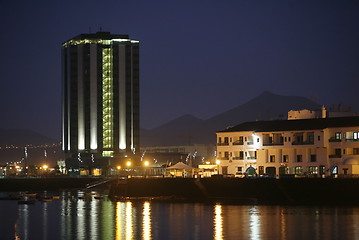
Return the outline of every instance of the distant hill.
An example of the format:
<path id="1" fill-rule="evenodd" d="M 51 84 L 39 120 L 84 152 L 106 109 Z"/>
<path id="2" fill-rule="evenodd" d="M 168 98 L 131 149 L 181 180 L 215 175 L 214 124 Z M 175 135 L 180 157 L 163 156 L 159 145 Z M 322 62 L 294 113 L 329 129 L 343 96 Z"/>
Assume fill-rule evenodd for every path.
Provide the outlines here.
<path id="1" fill-rule="evenodd" d="M 33 131 L 25 129 L 0 129 L 0 146 L 9 145 L 24 146 L 29 144 L 36 145 L 49 144 L 58 143 L 59 141 L 49 138 Z"/>
<path id="2" fill-rule="evenodd" d="M 320 105 L 306 98 L 297 96 L 284 96 L 275 94 L 268 92 L 263 93 L 246 103 L 238 106 L 228 111 L 221 113 L 206 120 L 203 120 L 191 115 L 184 115 L 153 129 L 141 129 L 141 146 L 185 145 L 196 144 L 204 144 L 215 143 L 215 135 L 216 131 L 222 130 L 230 126 L 234 126 L 241 123 L 249 121 L 263 120 L 286 119 L 288 110 L 315 109 L 320 109 Z M 23 146 L 29 144 L 36 145 L 58 143 L 58 141 L 29 130 L 23 129 L 0 129 L 0 146 L 9 145 Z"/>
<path id="3" fill-rule="evenodd" d="M 227 111 L 206 120 L 202 120 L 190 115 L 185 115 L 169 122 L 159 127 L 149 130 L 141 129 L 141 146 L 179 145 L 200 144 L 215 144 L 215 132 L 226 128 L 230 126 L 234 126 L 247 121 L 265 120 L 286 119 L 288 110 L 295 110 L 308 109 L 313 110 L 318 109 L 322 106 L 304 97 L 296 96 L 285 96 L 274 94 L 270 92 L 263 92 L 263 93 L 246 103 Z"/>

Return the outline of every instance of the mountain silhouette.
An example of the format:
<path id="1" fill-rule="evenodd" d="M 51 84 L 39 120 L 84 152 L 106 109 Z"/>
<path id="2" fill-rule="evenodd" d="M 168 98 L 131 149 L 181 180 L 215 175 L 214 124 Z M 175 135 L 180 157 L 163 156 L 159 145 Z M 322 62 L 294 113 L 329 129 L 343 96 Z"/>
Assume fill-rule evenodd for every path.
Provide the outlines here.
<path id="1" fill-rule="evenodd" d="M 286 119 L 288 111 L 293 110 L 299 110 L 306 109 L 313 110 L 318 109 L 322 106 L 304 97 L 296 96 L 283 96 L 266 91 L 255 98 L 246 103 L 212 117 L 206 120 L 202 120 L 190 115 L 185 115 L 171 121 L 151 130 L 141 130 L 141 146 L 183 145 L 198 144 L 215 144 L 215 132 L 221 130 L 234 126 L 247 121 L 268 120 Z"/>
<path id="2" fill-rule="evenodd" d="M 59 141 L 50 138 L 33 131 L 25 129 L 0 129 L 0 146 L 11 145 L 19 146 L 32 145 L 36 145 L 49 144 L 58 143 Z"/>

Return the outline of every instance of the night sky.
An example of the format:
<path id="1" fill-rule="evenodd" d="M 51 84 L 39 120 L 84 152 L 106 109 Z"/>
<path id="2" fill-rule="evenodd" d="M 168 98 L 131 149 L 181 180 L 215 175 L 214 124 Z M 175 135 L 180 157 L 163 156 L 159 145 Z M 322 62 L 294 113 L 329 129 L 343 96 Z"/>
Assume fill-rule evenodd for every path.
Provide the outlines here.
<path id="1" fill-rule="evenodd" d="M 255 0 L 241 1 L 210 0 L 152 1 L 67 0 L 61 1 L 14 1 L 2 0 L 0 4 L 1 33 L 0 38 L 0 128 L 27 128 L 60 140 L 61 118 L 61 43 L 81 33 L 95 32 L 101 30 L 121 34 L 129 34 L 131 39 L 140 40 L 141 92 L 141 127 L 153 128 L 187 113 L 205 119 L 249 101 L 264 91 L 270 91 L 277 94 L 304 96 L 326 105 L 337 104 L 351 105 L 359 111 L 359 1 L 331 0 L 320 1 L 310 0 L 299 1 L 285 0 L 259 1 Z"/>

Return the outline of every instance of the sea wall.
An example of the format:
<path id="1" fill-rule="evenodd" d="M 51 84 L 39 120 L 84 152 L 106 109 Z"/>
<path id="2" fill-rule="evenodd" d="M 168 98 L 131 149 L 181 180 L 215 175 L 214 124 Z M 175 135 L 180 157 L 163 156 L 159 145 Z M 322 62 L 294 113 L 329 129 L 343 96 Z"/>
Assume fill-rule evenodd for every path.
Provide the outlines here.
<path id="1" fill-rule="evenodd" d="M 267 178 L 204 178 L 200 179 L 184 178 L 132 178 L 124 180 L 119 180 L 112 183 L 109 196 L 123 198 L 164 197 L 172 197 L 172 199 L 184 199 L 198 201 L 209 201 L 239 203 L 274 204 L 308 204 L 313 205 L 317 204 L 352 205 L 359 205 L 359 179 L 355 178 L 350 179 L 308 178 L 285 178 L 281 179 Z"/>

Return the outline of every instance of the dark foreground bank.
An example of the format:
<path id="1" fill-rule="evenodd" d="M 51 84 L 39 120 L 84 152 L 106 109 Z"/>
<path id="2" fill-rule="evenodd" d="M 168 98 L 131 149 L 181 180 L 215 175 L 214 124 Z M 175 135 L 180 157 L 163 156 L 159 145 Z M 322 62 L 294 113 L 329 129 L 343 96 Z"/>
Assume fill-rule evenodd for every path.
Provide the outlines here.
<path id="1" fill-rule="evenodd" d="M 132 178 L 124 179 L 89 177 L 53 177 L 51 178 L 8 178 L 0 179 L 0 191 L 6 192 L 11 191 L 55 191 L 69 189 L 83 189 L 95 187 L 95 188 L 110 189 L 109 197 L 113 199 L 153 199 L 167 201 L 221 202 L 225 203 L 242 204 L 313 205 L 352 205 L 359 206 L 359 178 L 340 178 L 336 179 L 328 178 L 284 178 L 280 179 L 266 178 L 203 178 L 199 179 L 189 178 Z"/>
<path id="2" fill-rule="evenodd" d="M 225 202 L 239 204 L 287 204 L 310 205 L 359 205 L 359 179 L 355 178 L 350 179 L 308 178 L 289 178 L 285 179 L 257 178 L 204 178 L 200 179 L 182 178 L 131 178 L 124 180 L 117 180 L 111 184 L 110 197 L 122 199 L 136 199 L 151 198 L 161 200 L 181 200 L 219 202 Z"/>

